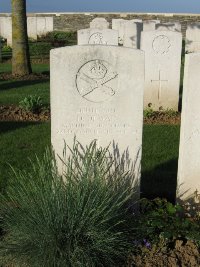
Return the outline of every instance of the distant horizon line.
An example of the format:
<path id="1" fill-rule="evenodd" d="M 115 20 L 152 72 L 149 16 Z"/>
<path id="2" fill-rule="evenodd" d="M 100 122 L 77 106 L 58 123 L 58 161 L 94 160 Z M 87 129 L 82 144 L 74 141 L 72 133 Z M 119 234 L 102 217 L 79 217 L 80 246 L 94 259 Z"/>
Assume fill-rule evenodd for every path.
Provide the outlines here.
<path id="1" fill-rule="evenodd" d="M 167 12 L 132 12 L 124 12 L 126 11 L 120 12 L 121 11 L 113 12 L 107 12 L 100 11 L 102 12 L 96 11 L 98 12 L 92 11 L 84 11 L 76 12 L 78 11 L 62 12 L 29 12 L 28 10 L 27 14 L 62 14 L 87 14 L 85 15 L 94 14 L 124 14 L 122 15 L 130 14 L 143 15 L 141 14 L 152 15 L 164 15 L 168 16 L 179 15 L 185 15 L 196 16 L 200 16 L 200 13 L 193 13 L 187 12 L 189 13 L 173 12 L 175 13 Z M 2 14 L 8 15 L 12 14 L 12 12 L 0 12 L 0 15 L 4 15 Z"/>

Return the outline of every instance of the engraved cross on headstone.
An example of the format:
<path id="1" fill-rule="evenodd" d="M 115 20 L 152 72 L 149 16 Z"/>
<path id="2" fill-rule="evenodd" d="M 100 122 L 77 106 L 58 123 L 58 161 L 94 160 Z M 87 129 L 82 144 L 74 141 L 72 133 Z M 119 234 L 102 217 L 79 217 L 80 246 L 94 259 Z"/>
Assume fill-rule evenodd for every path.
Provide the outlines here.
<path id="1" fill-rule="evenodd" d="M 159 70 L 159 76 L 158 80 L 151 80 L 151 82 L 159 82 L 158 97 L 158 101 L 161 97 L 162 83 L 164 82 L 168 82 L 168 80 L 165 80 L 161 78 L 161 70 Z"/>

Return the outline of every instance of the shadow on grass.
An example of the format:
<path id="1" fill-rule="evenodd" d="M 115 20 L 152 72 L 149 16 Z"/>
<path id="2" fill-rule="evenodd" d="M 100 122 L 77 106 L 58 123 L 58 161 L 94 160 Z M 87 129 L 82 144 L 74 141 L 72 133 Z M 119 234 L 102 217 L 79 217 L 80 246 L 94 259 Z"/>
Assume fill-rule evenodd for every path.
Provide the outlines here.
<path id="1" fill-rule="evenodd" d="M 0 121 L 0 134 L 15 130 L 20 128 L 24 128 L 31 125 L 38 125 L 42 123 L 40 122 L 32 122 L 16 121 Z"/>
<path id="2" fill-rule="evenodd" d="M 32 80 L 18 81 L 13 81 L 7 82 L 2 84 L 0 88 L 0 91 L 12 89 L 21 87 L 34 85 L 48 82 L 50 80 L 48 79 L 40 79 L 36 80 Z"/>
<path id="3" fill-rule="evenodd" d="M 141 183 L 141 197 L 145 197 L 149 199 L 153 199 L 157 197 L 165 198 L 169 201 L 173 203 L 175 203 L 176 195 L 177 177 L 178 157 L 177 159 L 171 160 L 163 164 L 157 166 L 153 169 L 149 171 L 146 171 L 142 172 Z"/>

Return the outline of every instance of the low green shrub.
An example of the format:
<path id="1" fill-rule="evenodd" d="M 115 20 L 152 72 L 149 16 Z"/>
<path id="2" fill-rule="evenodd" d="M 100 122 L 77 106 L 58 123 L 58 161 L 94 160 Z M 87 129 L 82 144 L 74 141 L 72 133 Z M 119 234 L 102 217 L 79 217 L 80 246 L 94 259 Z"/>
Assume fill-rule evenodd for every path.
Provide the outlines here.
<path id="1" fill-rule="evenodd" d="M 159 244 L 162 240 L 163 244 L 170 243 L 178 239 L 187 240 L 191 240 L 195 241 L 200 244 L 200 226 L 199 222 L 188 217 L 185 212 L 184 207 L 178 204 L 174 205 L 166 200 L 158 198 L 152 201 L 144 199 L 141 202 L 141 211 L 140 215 L 138 219 L 138 233 L 137 239 L 138 243 L 142 243 L 146 244 L 151 245 Z"/>
<path id="2" fill-rule="evenodd" d="M 29 50 L 30 56 L 37 56 L 41 57 L 45 56 L 49 56 L 49 54 L 50 50 L 54 47 L 50 44 L 52 43 L 44 42 L 33 42 L 29 43 Z"/>
<path id="3" fill-rule="evenodd" d="M 40 112 L 43 106 L 44 106 L 42 100 L 43 99 L 39 96 L 35 95 L 29 95 L 19 102 L 19 107 L 25 110 L 26 111 L 34 113 L 36 113 Z"/>
<path id="4" fill-rule="evenodd" d="M 179 114 L 178 111 L 176 111 L 172 109 L 167 109 L 163 112 L 167 115 L 166 116 L 170 118 L 175 117 Z"/>
<path id="5" fill-rule="evenodd" d="M 77 44 L 77 32 L 73 32 L 57 31 L 54 31 L 50 32 L 45 35 L 39 37 L 39 40 L 43 42 L 49 42 L 53 45 L 52 46 L 56 47 L 69 45 L 73 45 Z"/>
<path id="6" fill-rule="evenodd" d="M 4 45 L 2 48 L 2 53 L 8 52 L 12 52 L 12 48 L 10 46 Z"/>
<path id="7" fill-rule="evenodd" d="M 15 171 L 6 195 L 2 197 L 0 204 L 1 224 L 4 234 L 0 242 L 0 258 L 4 262 L 30 266 L 58 267 L 109 266 L 118 266 L 125 260 L 132 242 L 134 213 L 130 212 L 135 194 L 131 186 L 133 182 L 129 172 L 124 172 L 120 164 L 115 164 L 109 154 L 107 149 L 98 148 L 95 141 L 85 148 L 75 141 L 70 158 L 65 162 L 66 169 L 64 177 L 59 176 L 54 157 L 48 150 L 41 162 L 38 158 L 32 165 L 32 172 L 20 171 Z"/>
<path id="8" fill-rule="evenodd" d="M 155 113 L 153 109 L 151 107 L 147 107 L 149 108 L 144 109 L 143 114 L 144 118 L 151 118 L 154 114 Z"/>

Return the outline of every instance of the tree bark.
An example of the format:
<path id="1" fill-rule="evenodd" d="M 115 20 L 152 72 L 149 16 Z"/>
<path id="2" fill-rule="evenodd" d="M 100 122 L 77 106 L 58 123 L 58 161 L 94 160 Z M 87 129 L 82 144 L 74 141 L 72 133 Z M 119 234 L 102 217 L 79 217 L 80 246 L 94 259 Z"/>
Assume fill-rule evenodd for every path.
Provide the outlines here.
<path id="1" fill-rule="evenodd" d="M 31 68 L 29 52 L 28 43 L 27 27 L 26 8 L 26 0 L 12 0 L 12 46 L 13 50 L 12 57 L 12 74 L 15 75 L 26 75 L 31 73 L 32 72 Z"/>

